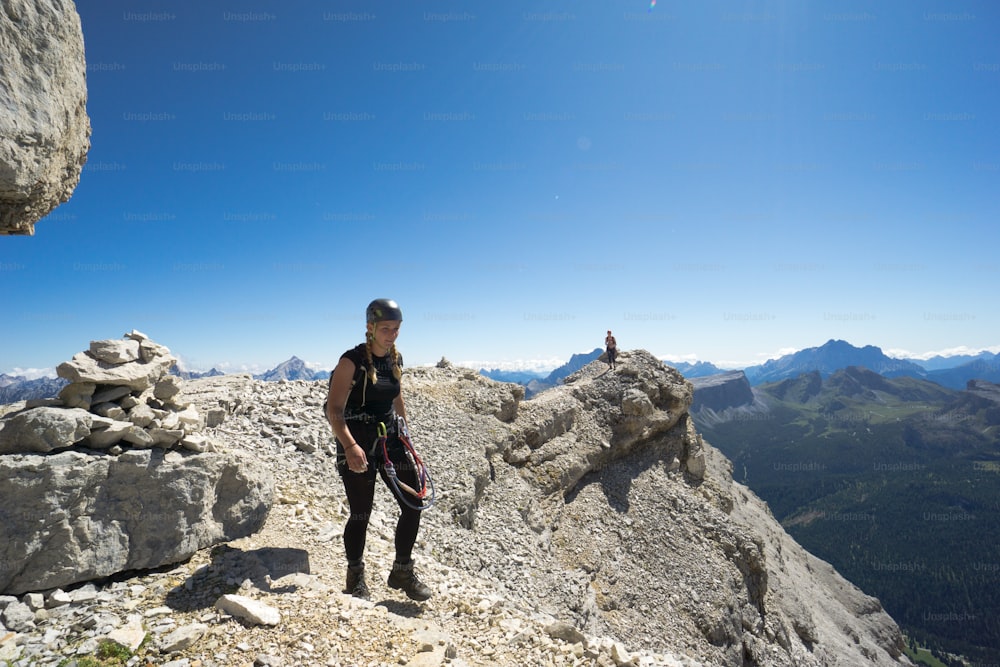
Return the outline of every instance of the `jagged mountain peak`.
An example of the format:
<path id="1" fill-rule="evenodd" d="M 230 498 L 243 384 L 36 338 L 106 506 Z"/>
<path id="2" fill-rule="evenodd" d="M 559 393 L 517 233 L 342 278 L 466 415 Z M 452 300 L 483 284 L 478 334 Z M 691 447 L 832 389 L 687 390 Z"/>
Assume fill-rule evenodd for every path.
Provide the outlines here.
<path id="1" fill-rule="evenodd" d="M 904 375 L 915 377 L 926 377 L 926 371 L 915 363 L 887 357 L 878 346 L 869 345 L 859 348 L 843 340 L 831 339 L 821 346 L 809 348 L 745 369 L 748 379 L 755 385 L 796 377 L 805 372 L 817 371 L 825 378 L 837 371 L 852 366 L 863 367 L 882 375 L 889 377 Z"/>
<path id="2" fill-rule="evenodd" d="M 326 375 L 327 371 L 317 371 L 309 368 L 305 361 L 294 355 L 287 360 L 279 364 L 275 367 L 261 374 L 255 375 L 255 379 L 270 381 L 314 380 Z"/>

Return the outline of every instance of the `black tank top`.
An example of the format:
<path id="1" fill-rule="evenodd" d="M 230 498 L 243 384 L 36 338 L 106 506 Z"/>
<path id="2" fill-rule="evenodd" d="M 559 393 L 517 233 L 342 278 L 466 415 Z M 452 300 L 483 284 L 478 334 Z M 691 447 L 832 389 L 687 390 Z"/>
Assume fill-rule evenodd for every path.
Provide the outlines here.
<path id="1" fill-rule="evenodd" d="M 350 360 L 356 367 L 355 381 L 347 400 L 345 411 L 347 415 L 354 413 L 363 413 L 376 417 L 382 417 L 392 412 L 394 399 L 400 395 L 400 381 L 393 375 L 391 358 L 388 354 L 382 357 L 372 355 L 372 362 L 377 374 L 377 381 L 373 385 L 367 372 L 369 365 L 366 355 L 364 343 L 344 353 L 341 357 Z M 402 368 L 402 355 L 399 359 L 399 367 Z"/>

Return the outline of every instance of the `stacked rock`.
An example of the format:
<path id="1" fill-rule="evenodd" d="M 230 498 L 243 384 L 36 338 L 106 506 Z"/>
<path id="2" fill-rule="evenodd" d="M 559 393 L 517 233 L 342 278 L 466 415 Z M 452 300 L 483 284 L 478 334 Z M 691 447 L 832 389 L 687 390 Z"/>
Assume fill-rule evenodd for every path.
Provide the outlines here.
<path id="1" fill-rule="evenodd" d="M 143 448 L 158 447 L 167 449 L 179 447 L 198 452 L 215 450 L 212 441 L 199 431 L 206 423 L 195 407 L 182 399 L 180 379 L 168 372 L 176 362 L 168 348 L 152 341 L 143 333 L 133 330 L 121 339 L 92 341 L 90 347 L 57 367 L 57 374 L 70 382 L 59 392 L 58 399 L 28 403 L 28 408 L 7 418 L 0 432 L 0 453 L 48 452 L 75 446 L 120 453 L 123 447 Z M 218 426 L 226 412 L 219 408 L 219 414 L 208 414 L 209 421 Z"/>

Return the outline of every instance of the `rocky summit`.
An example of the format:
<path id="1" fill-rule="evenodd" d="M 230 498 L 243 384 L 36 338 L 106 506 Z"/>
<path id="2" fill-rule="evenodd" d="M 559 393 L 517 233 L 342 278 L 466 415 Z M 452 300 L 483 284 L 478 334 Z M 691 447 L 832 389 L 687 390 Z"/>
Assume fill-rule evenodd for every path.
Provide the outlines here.
<path id="1" fill-rule="evenodd" d="M 406 368 L 403 383 L 412 437 L 433 478 L 436 503 L 425 512 L 415 553 L 417 573 L 435 591 L 432 599 L 418 604 L 386 586 L 397 507 L 379 482 L 366 551 L 371 601 L 343 594 L 346 569 L 340 537 L 348 511 L 333 459 L 331 434 L 322 412 L 326 381 L 262 382 L 244 374 L 183 381 L 177 394 L 200 414 L 216 414 L 201 430 L 219 456 L 254 459 L 274 477 L 274 501 L 262 526 L 255 533 L 197 550 L 188 559 L 152 569 L 131 569 L 79 584 L 0 595 L 0 665 L 67 665 L 120 646 L 125 664 L 179 667 L 249 665 L 569 666 L 582 665 L 748 666 L 907 665 L 900 631 L 878 604 L 792 541 L 753 492 L 732 481 L 729 462 L 696 432 L 689 414 L 693 387 L 680 375 L 643 350 L 621 351 L 616 372 L 595 361 L 529 401 L 519 385 L 499 383 L 443 360 L 436 367 Z M 117 452 L 84 453 L 124 467 L 139 455 L 166 456 L 183 451 L 125 442 Z M 136 497 L 171 542 L 182 538 L 175 517 Z M 0 456 L 43 459 L 67 455 L 62 447 L 44 453 L 36 451 Z M 150 389 L 129 388 L 133 398 Z M 74 567 L 69 554 L 58 566 Z"/>

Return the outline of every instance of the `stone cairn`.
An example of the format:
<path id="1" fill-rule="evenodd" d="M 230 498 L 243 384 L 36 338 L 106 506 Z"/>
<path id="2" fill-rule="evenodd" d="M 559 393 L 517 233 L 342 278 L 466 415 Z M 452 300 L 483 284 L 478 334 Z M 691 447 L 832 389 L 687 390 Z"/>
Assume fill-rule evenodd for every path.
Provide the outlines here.
<path id="1" fill-rule="evenodd" d="M 181 448 L 197 452 L 216 451 L 215 443 L 199 431 L 205 426 L 219 426 L 227 415 L 224 408 L 210 409 L 204 417 L 183 397 L 180 378 L 169 373 L 176 361 L 167 347 L 153 342 L 143 333 L 133 330 L 121 339 L 91 341 L 90 347 L 57 367 L 58 376 L 69 381 L 56 398 L 27 402 L 26 409 L 8 417 L 0 430 L 0 454 L 37 452 L 42 453 L 74 447 L 102 450 L 112 455 L 120 454 L 124 448 Z"/>

